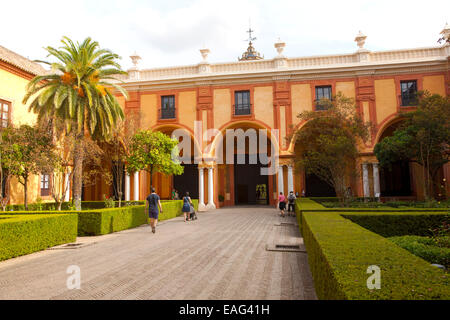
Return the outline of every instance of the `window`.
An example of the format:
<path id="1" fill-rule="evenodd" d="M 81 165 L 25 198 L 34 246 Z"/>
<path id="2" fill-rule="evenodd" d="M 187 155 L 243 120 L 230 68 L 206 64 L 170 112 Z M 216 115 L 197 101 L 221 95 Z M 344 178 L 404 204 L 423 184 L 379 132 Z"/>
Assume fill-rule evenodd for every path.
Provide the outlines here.
<path id="1" fill-rule="evenodd" d="M 236 91 L 235 94 L 235 115 L 247 115 L 251 114 L 250 103 L 250 91 Z"/>
<path id="2" fill-rule="evenodd" d="M 418 102 L 417 101 L 417 83 L 416 79 L 411 81 L 402 81 L 400 82 L 401 92 L 401 106 L 416 106 Z"/>
<path id="3" fill-rule="evenodd" d="M 175 114 L 175 98 L 174 94 L 169 96 L 162 96 L 161 99 L 161 119 L 173 119 L 176 117 Z"/>
<path id="4" fill-rule="evenodd" d="M 323 105 L 321 105 L 318 103 L 322 100 L 320 99 L 325 99 L 332 100 L 332 87 L 330 86 L 316 86 L 315 89 L 315 96 L 316 110 L 324 110 L 327 108 Z"/>
<path id="5" fill-rule="evenodd" d="M 41 196 L 46 196 L 50 195 L 50 175 L 46 174 L 42 174 L 41 177 Z"/>
<path id="6" fill-rule="evenodd" d="M 8 125 L 10 120 L 10 116 L 11 105 L 9 102 L 2 100 L 0 100 L 0 128 L 6 128 Z"/>

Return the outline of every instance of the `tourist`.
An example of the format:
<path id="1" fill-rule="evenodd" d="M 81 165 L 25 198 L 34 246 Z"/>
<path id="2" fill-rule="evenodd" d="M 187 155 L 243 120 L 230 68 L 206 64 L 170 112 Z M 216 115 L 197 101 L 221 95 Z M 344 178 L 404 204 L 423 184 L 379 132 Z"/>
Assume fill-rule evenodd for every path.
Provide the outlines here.
<path id="1" fill-rule="evenodd" d="M 281 217 L 285 217 L 286 201 L 286 199 L 282 192 L 280 192 L 280 194 L 278 198 L 279 203 L 280 215 Z"/>
<path id="2" fill-rule="evenodd" d="M 150 225 L 152 229 L 152 232 L 155 233 L 156 231 L 156 226 L 158 219 L 159 212 L 163 212 L 161 204 L 159 195 L 156 194 L 155 189 L 154 187 L 151 187 L 151 193 L 146 199 L 146 204 L 148 208 L 149 215 L 150 221 Z M 160 210 L 158 213 L 158 205 Z"/>
<path id="3" fill-rule="evenodd" d="M 295 196 L 293 191 L 290 191 L 290 193 L 288 197 L 288 215 L 291 216 L 295 216 L 295 204 L 296 196 Z"/>
<path id="4" fill-rule="evenodd" d="M 302 191 L 302 197 L 305 197 L 306 195 L 306 193 L 304 189 Z"/>
<path id="5" fill-rule="evenodd" d="M 190 221 L 190 218 L 191 206 L 193 206 L 193 204 L 188 192 L 186 192 L 186 194 L 184 198 L 183 199 L 183 206 L 182 210 L 184 214 L 184 221 Z"/>
<path id="6" fill-rule="evenodd" d="M 175 199 L 173 200 L 180 200 L 179 195 L 178 189 L 177 191 L 175 188 Z"/>

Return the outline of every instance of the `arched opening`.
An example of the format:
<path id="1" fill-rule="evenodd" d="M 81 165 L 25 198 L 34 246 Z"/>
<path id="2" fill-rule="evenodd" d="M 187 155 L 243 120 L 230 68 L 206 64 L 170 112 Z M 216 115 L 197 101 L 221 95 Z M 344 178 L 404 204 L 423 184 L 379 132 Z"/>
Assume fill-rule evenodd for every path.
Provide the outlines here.
<path id="1" fill-rule="evenodd" d="M 216 139 L 214 146 L 214 152 L 217 163 L 219 181 L 218 186 L 219 199 L 222 199 L 225 206 L 230 205 L 270 205 L 273 201 L 272 196 L 274 185 L 276 188 L 276 175 L 272 173 L 270 169 L 272 152 L 273 148 L 269 132 L 263 127 L 253 123 L 236 123 L 222 130 L 222 139 Z M 273 173 L 275 173 L 275 164 L 272 164 L 274 168 Z M 233 128 L 232 132 L 226 131 Z M 240 138 L 244 143 L 239 143 Z M 229 151 L 227 148 L 233 148 Z"/>
<path id="2" fill-rule="evenodd" d="M 382 197 L 408 197 L 413 196 L 413 191 L 411 175 L 412 175 L 412 167 L 410 161 L 398 161 L 392 164 L 391 168 L 386 168 L 380 167 L 380 191 Z M 385 138 L 393 135 L 396 129 L 400 126 L 402 122 L 401 120 L 397 120 L 386 127 L 385 128 L 380 136 L 379 141 L 381 141 Z"/>
<path id="3" fill-rule="evenodd" d="M 177 190 L 180 199 L 188 192 L 192 199 L 199 199 L 199 181 L 198 164 L 196 164 L 194 159 L 196 152 L 196 148 L 198 154 L 198 148 L 192 135 L 192 134 L 183 128 L 173 126 L 159 127 L 157 130 L 171 137 L 175 130 L 180 130 L 183 132 L 183 136 L 179 138 L 180 146 L 188 140 L 187 142 L 191 149 L 180 148 L 180 153 L 179 155 L 182 162 L 181 164 L 184 169 L 183 174 L 177 175 L 167 176 L 163 174 L 157 174 L 156 187 L 160 189 L 162 199 L 170 199 L 172 196 L 172 190 Z"/>
<path id="4" fill-rule="evenodd" d="M 304 183 L 299 184 L 304 186 L 304 188 L 306 197 L 335 197 L 336 195 L 334 188 L 329 184 L 318 176 L 314 174 L 305 174 L 303 175 L 299 175 L 298 174 L 299 178 L 304 177 Z M 301 147 L 299 143 L 295 141 L 294 153 L 295 151 L 295 158 L 298 159 L 301 157 Z"/>
<path id="5" fill-rule="evenodd" d="M 294 184 L 301 187 L 301 189 L 305 191 L 305 197 L 335 197 L 336 193 L 333 187 L 328 183 L 315 174 L 311 173 L 307 174 L 300 168 L 296 166 L 299 173 L 296 175 L 296 179 L 302 180 L 294 182 Z M 294 135 L 290 143 L 290 149 L 295 155 L 295 159 L 300 159 L 302 152 L 301 147 L 301 143 L 297 139 L 296 135 Z M 307 126 L 308 126 L 308 122 L 307 122 L 296 128 L 296 131 L 301 130 Z"/>

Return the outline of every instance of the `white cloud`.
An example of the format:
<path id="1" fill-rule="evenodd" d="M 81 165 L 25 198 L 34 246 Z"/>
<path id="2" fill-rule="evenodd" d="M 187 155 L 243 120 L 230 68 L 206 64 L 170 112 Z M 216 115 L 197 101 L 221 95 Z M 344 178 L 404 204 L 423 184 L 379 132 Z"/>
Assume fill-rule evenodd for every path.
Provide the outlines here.
<path id="1" fill-rule="evenodd" d="M 216 0 L 174 1 L 165 2 L 138 0 L 121 1 L 117 0 L 83 1 L 54 1 L 50 0 L 32 1 L 15 0 L 2 3 L 2 11 L 9 13 L 1 16 L 0 44 L 32 59 L 41 59 L 45 57 L 44 45 L 59 46 L 59 41 L 64 34 L 79 41 L 90 35 L 102 45 L 123 56 L 122 65 L 126 68 L 130 67 L 129 55 L 136 50 L 142 56 L 141 67 L 148 68 L 199 63 L 201 59 L 198 49 L 205 45 L 211 49 L 210 62 L 236 61 L 245 49 L 249 17 L 256 35 L 255 48 L 270 59 L 276 54 L 273 44 L 278 36 L 287 43 L 285 54 L 291 56 L 330 54 L 352 52 L 357 48 L 353 40 L 359 29 L 367 35 L 366 47 L 371 50 L 383 50 L 437 45 L 440 31 L 449 17 L 450 2 L 445 0 L 413 1 L 393 1 L 389 0 L 367 1 L 302 1 L 238 0 L 220 1 Z"/>

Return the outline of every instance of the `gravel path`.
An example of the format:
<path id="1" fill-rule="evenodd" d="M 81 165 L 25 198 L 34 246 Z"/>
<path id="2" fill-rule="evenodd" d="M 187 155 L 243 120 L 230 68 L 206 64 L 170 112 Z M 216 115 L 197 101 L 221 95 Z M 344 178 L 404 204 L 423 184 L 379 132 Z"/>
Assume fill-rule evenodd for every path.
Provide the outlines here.
<path id="1" fill-rule="evenodd" d="M 145 226 L 100 237 L 79 237 L 76 241 L 86 246 L 76 249 L 48 250 L 0 262 L 0 299 L 220 299 L 284 299 L 317 299 L 305 252 L 266 251 L 266 245 L 272 247 L 277 244 L 296 244 L 304 250 L 296 222 L 292 217 L 280 218 L 272 207 L 249 207 L 226 208 L 199 214 L 199 220 L 185 223 L 182 217 L 163 222 L 158 225 L 156 234 L 152 234 L 149 227 Z M 66 284 L 68 277 L 67 268 L 72 265 L 79 266 L 81 273 L 81 289 L 69 290 Z"/>

